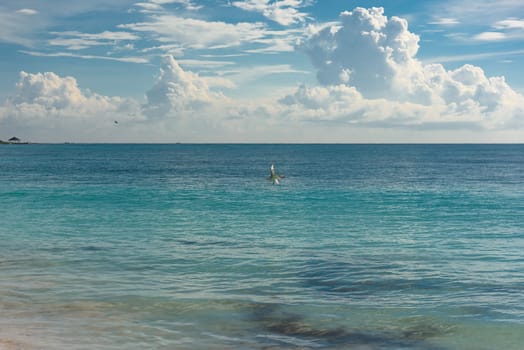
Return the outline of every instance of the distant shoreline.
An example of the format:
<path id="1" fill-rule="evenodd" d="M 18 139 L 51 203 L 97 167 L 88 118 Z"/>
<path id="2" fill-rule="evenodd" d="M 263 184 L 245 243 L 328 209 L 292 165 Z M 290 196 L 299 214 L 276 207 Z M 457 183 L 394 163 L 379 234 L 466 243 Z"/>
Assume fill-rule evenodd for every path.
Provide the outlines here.
<path id="1" fill-rule="evenodd" d="M 4 141 L 0 140 L 0 144 L 12 144 L 16 145 L 21 144 L 31 144 L 28 142 L 16 142 Z"/>
<path id="2" fill-rule="evenodd" d="M 339 143 L 341 142 L 300 143 L 288 142 L 290 143 L 280 142 L 271 143 L 269 142 L 256 142 L 252 143 L 242 142 L 30 142 L 26 141 L 22 142 L 13 142 L 0 140 L 0 145 L 55 145 L 180 145 L 227 145 L 236 145 L 240 146 L 245 145 L 265 145 L 270 146 L 281 145 L 285 146 L 302 145 L 313 145 L 325 146 L 348 145 L 360 146 L 364 145 L 385 146 L 445 146 L 461 145 L 465 146 L 486 145 L 524 145 L 524 142 L 507 142 L 471 143 L 467 142 L 461 143 L 406 143 L 377 143 L 355 142 Z"/>

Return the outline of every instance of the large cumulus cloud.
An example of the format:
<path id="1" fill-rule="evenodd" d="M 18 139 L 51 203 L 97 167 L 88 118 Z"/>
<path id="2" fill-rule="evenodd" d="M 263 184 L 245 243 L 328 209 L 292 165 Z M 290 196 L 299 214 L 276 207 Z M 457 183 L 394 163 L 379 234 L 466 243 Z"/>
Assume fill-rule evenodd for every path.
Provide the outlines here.
<path id="1" fill-rule="evenodd" d="M 502 77 L 487 77 L 481 68 L 468 65 L 449 71 L 439 64 L 426 65 L 416 58 L 419 46 L 419 37 L 409 31 L 407 20 L 397 17 L 386 18 L 383 8 L 358 8 L 341 13 L 339 23 L 316 30 L 299 46 L 310 58 L 317 71 L 317 79 L 324 88 L 316 87 L 305 93 L 304 87 L 282 100 L 285 104 L 305 107 L 308 111 L 320 94 L 330 95 L 336 101 L 353 100 L 351 107 L 345 110 L 339 108 L 334 115 L 330 104 L 324 111 L 327 115 L 354 120 L 357 115 L 372 119 L 393 120 L 400 126 L 402 120 L 410 125 L 428 122 L 435 123 L 442 122 L 447 124 L 454 121 L 463 125 L 473 123 L 482 128 L 503 128 L 518 124 L 522 120 L 524 97 L 513 90 Z M 333 88 L 340 85 L 352 87 L 360 94 L 355 99 L 355 91 L 346 90 L 350 95 L 341 96 L 341 88 Z M 373 115 L 378 109 L 386 113 L 379 116 Z M 390 108 L 378 108 L 382 104 L 388 104 Z"/>
<path id="2" fill-rule="evenodd" d="M 21 71 L 19 81 L 16 85 L 16 90 L 14 95 L 9 98 L 7 102 L 18 109 L 30 108 L 38 115 L 53 113 L 69 113 L 71 117 L 80 114 L 89 114 L 99 111 L 117 111 L 125 106 L 124 99 L 117 97 L 108 97 L 93 93 L 88 90 L 82 91 L 79 87 L 75 78 L 71 77 L 61 77 L 54 73 L 50 72 L 32 74 Z"/>
<path id="3" fill-rule="evenodd" d="M 394 17 L 389 20 L 384 16 L 382 8 L 372 8 L 368 10 L 363 8 L 358 8 L 351 12 L 343 12 L 340 16 L 340 24 L 327 27 L 315 33 L 303 44 L 302 48 L 310 57 L 313 64 L 318 70 L 317 76 L 320 83 L 327 85 L 333 85 L 342 83 L 353 85 L 367 97 L 381 97 L 387 92 L 391 91 L 400 75 L 411 68 L 416 62 L 413 58 L 418 50 L 419 37 L 407 31 L 407 22 L 403 19 Z"/>
<path id="4" fill-rule="evenodd" d="M 33 74 L 21 71 L 13 94 L 5 100 L 0 109 L 0 121 L 4 126 L 4 130 L 8 129 L 14 133 L 21 129 L 25 135 L 55 135 L 48 138 L 56 138 L 56 134 L 62 134 L 66 139 L 71 135 L 79 136 L 84 135 L 86 140 L 98 133 L 103 132 L 118 119 L 123 121 L 136 115 L 139 105 L 131 99 L 119 97 L 110 97 L 94 93 L 87 89 L 82 90 L 74 77 L 62 77 L 52 72 L 38 73 Z M 46 139 L 49 137 L 45 136 L 39 139 Z"/>
<path id="5" fill-rule="evenodd" d="M 218 92 L 213 92 L 210 88 L 206 80 L 192 72 L 183 70 L 177 62 L 171 55 L 163 57 L 159 75 L 152 88 L 147 91 L 147 104 L 143 106 L 145 114 L 152 118 L 171 116 L 179 117 L 184 115 L 188 112 L 194 113 L 207 107 L 225 102 L 227 100 L 223 94 Z"/>

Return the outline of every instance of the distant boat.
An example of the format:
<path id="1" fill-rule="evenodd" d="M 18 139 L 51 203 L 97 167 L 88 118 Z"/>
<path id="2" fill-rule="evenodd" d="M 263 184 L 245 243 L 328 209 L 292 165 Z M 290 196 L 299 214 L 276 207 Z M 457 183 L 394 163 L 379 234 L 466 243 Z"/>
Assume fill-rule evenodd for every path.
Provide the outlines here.
<path id="1" fill-rule="evenodd" d="M 279 180 L 284 178 L 284 176 L 275 172 L 274 164 L 272 163 L 270 167 L 270 175 L 267 179 L 270 181 L 272 181 L 272 183 L 277 185 L 280 184 Z"/>

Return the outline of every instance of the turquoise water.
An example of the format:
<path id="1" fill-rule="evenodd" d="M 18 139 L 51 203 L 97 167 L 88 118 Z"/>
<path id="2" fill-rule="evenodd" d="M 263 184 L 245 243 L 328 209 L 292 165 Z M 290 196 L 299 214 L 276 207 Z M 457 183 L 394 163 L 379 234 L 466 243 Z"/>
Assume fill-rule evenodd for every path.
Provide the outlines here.
<path id="1" fill-rule="evenodd" d="M 521 349 L 524 342 L 524 145 L 69 145 L 0 145 L 0 349 L 431 349 Z M 271 161 L 286 177 L 278 187 L 266 181 Z"/>

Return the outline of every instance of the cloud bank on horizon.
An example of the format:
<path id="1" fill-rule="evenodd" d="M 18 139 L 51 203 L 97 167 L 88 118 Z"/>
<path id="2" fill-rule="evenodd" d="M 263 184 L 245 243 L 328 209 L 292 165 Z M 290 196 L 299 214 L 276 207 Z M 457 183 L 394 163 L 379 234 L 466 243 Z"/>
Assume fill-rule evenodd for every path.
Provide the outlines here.
<path id="1" fill-rule="evenodd" d="M 184 51 L 173 42 L 183 37 L 186 28 L 199 28 L 203 35 L 186 40 L 186 45 L 195 48 L 212 45 L 222 48 L 240 44 L 243 40 L 262 41 L 264 26 L 259 23 L 238 23 L 234 25 L 236 36 L 222 36 L 224 24 L 215 22 L 207 34 L 203 20 L 173 20 L 158 12 L 160 4 L 154 1 L 135 5 L 151 14 L 154 22 L 140 22 L 119 26 L 134 32 L 116 34 L 104 33 L 87 37 L 93 45 L 102 40 L 136 40 L 139 33 L 155 31 L 160 42 L 172 45 L 162 59 L 156 79 L 152 81 L 149 89 L 144 89 L 145 98 L 143 102 L 129 97 L 107 96 L 79 87 L 76 78 L 69 76 L 60 76 L 52 72 L 38 73 L 21 72 L 14 90 L 0 107 L 0 127 L 42 141 L 62 141 L 63 135 L 68 135 L 78 141 L 167 142 L 179 141 L 258 142 L 352 142 L 405 141 L 409 142 L 470 141 L 524 141 L 524 96 L 510 87 L 503 77 L 488 77 L 481 67 L 469 63 L 448 71 L 441 63 L 425 63 L 417 58 L 421 38 L 408 30 L 408 20 L 395 16 L 387 17 L 382 7 L 358 8 L 341 13 L 337 22 L 304 26 L 292 47 L 311 61 L 318 84 L 299 83 L 293 90 L 284 89 L 269 96 L 238 98 L 229 96 L 225 87 L 236 85 L 226 76 L 201 75 L 182 67 L 172 53 Z M 250 0 L 231 4 L 245 11 L 258 13 L 282 26 L 306 22 L 307 14 L 301 11 L 310 1 L 288 0 L 273 2 L 266 0 Z M 86 46 L 86 42 L 67 40 L 54 45 L 69 45 L 73 51 Z M 175 1 L 190 11 L 197 11 L 199 7 L 190 1 Z M 503 30 L 518 23 L 499 24 Z M 67 39 L 81 36 L 71 31 Z M 289 50 L 289 45 L 280 45 L 281 50 Z M 26 15 L 33 15 L 30 9 L 23 9 Z M 118 119 L 118 127 L 111 123 Z M 454 23 L 448 18 L 446 25 Z"/>

